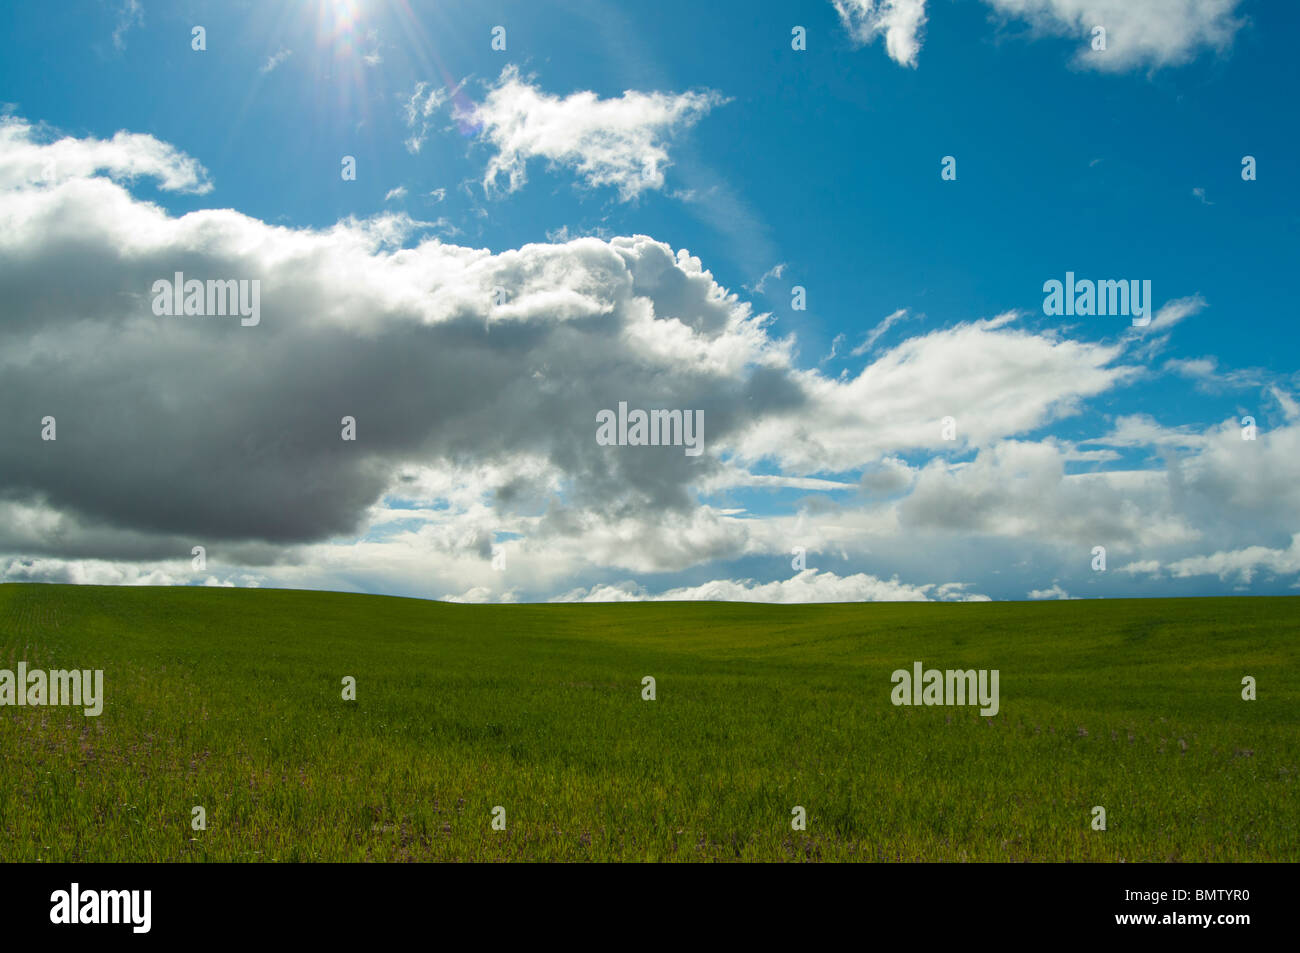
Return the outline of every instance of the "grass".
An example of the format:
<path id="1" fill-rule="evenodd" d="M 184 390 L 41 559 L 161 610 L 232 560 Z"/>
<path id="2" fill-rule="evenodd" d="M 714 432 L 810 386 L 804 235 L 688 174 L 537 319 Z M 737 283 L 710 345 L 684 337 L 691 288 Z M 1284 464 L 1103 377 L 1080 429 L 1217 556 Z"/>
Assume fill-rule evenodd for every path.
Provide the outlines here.
<path id="1" fill-rule="evenodd" d="M 0 585 L 0 667 L 104 669 L 106 702 L 98 719 L 71 708 L 0 707 L 0 859 L 9 861 L 806 860 L 1294 861 L 1300 858 L 1300 599 L 1288 598 L 1080 601 L 1051 603 L 764 605 L 716 603 L 466 606 L 384 597 L 300 591 Z M 974 707 L 893 707 L 890 674 L 916 660 L 930 667 L 1000 669 L 1001 712 L 983 719 Z M 1244 675 L 1258 678 L 1258 701 L 1241 700 Z M 791 808 L 807 809 L 807 831 L 791 830 Z M 1090 829 L 1094 805 L 1107 809 L 1107 831 Z M 345 675 L 357 679 L 356 702 L 340 698 Z M 190 829 L 195 804 L 206 809 L 207 830 Z M 641 700 L 645 675 L 657 679 L 657 700 Z M 506 808 L 506 831 L 491 828 L 492 808 Z"/>

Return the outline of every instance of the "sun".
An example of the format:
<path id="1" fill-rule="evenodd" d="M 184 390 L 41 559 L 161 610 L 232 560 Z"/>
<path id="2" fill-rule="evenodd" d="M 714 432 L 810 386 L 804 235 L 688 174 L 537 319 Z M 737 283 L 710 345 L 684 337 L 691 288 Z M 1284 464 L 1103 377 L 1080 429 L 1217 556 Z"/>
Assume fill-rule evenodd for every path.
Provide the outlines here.
<path id="1" fill-rule="evenodd" d="M 351 46 L 351 40 L 364 12 L 364 0 L 319 0 L 318 19 L 319 35 L 335 41 L 347 41 Z"/>

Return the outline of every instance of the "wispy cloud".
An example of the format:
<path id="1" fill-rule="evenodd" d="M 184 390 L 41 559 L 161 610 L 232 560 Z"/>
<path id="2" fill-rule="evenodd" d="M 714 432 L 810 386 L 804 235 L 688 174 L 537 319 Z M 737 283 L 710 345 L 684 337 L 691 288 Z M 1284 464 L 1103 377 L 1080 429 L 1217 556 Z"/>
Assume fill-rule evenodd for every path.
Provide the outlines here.
<path id="1" fill-rule="evenodd" d="M 266 74 L 274 70 L 285 61 L 288 57 L 292 55 L 292 51 L 286 48 L 282 48 L 269 57 L 260 70 L 261 73 Z"/>
<path id="2" fill-rule="evenodd" d="M 419 82 L 403 105 L 403 112 L 407 126 L 411 130 L 411 134 L 405 141 L 406 148 L 412 153 L 419 153 L 428 136 L 432 122 L 432 117 L 448 98 L 448 91 L 440 87 L 434 87 L 425 82 Z"/>
<path id="3" fill-rule="evenodd" d="M 844 333 L 839 333 L 833 338 L 830 351 L 821 359 L 820 364 L 824 364 L 838 357 L 839 349 L 846 339 Z"/>
<path id="4" fill-rule="evenodd" d="M 362 56 L 362 60 L 367 67 L 375 67 L 383 62 L 383 58 L 379 51 L 381 47 L 378 30 L 372 29 L 367 32 L 366 37 L 368 45 L 372 47 L 370 51 Z"/>
<path id="5" fill-rule="evenodd" d="M 876 341 L 897 323 L 915 317 L 905 308 L 900 308 L 888 315 L 868 333 L 862 343 L 853 349 L 852 356 L 860 356 L 870 351 Z"/>
<path id="6" fill-rule="evenodd" d="M 120 51 L 125 49 L 126 45 L 125 37 L 131 28 L 143 24 L 143 9 L 139 0 L 125 0 L 118 12 L 116 24 L 112 37 L 114 47 Z"/>
<path id="7" fill-rule="evenodd" d="M 750 290 L 755 293 L 761 294 L 765 292 L 766 283 L 771 279 L 780 279 L 787 267 L 786 263 L 779 263 L 763 274 Z"/>

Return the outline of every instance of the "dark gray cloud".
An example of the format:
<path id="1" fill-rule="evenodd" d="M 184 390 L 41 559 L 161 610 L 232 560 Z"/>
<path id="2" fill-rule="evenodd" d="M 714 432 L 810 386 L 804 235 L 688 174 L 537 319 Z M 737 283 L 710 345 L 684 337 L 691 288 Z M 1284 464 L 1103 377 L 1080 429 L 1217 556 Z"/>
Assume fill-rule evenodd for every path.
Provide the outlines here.
<path id="1" fill-rule="evenodd" d="M 614 514 L 689 509 L 694 501 L 687 488 L 718 465 L 715 456 L 687 457 L 679 447 L 599 447 L 594 440 L 596 412 L 618 406 L 704 410 L 706 448 L 772 407 L 795 408 L 803 395 L 745 305 L 721 293 L 708 274 L 652 239 L 580 240 L 564 245 L 534 245 L 496 255 L 430 241 L 402 249 L 410 220 L 391 217 L 313 232 L 278 229 L 228 211 L 198 212 L 176 220 L 103 178 L 81 178 L 0 190 L 0 218 L 7 226 L 0 256 L 0 392 L 1 500 L 41 503 L 69 518 L 63 551 L 139 559 L 187 538 L 290 545 L 364 531 L 366 510 L 386 493 L 403 465 L 503 463 L 521 455 L 544 458 L 564 475 L 565 506 Z M 233 316 L 156 316 L 152 310 L 154 281 L 188 278 L 260 281 L 260 322 L 248 328 Z M 341 440 L 342 417 L 355 417 L 358 440 Z M 57 420 L 57 441 L 41 440 L 41 420 Z M 507 489 L 494 497 L 503 510 L 515 506 L 517 492 Z"/>

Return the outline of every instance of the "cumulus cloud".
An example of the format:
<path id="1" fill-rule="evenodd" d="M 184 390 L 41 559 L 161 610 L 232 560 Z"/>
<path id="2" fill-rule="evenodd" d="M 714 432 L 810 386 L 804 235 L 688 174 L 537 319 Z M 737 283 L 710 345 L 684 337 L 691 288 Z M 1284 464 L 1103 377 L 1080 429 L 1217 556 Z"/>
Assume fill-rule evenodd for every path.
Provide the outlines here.
<path id="1" fill-rule="evenodd" d="M 794 604 L 799 603 L 926 601 L 988 601 L 988 596 L 964 592 L 968 584 L 960 583 L 910 585 L 901 582 L 895 577 L 887 581 L 863 572 L 843 577 L 831 572 L 806 569 L 789 578 L 759 584 L 751 580 L 718 579 L 696 586 L 674 588 L 651 596 L 635 583 L 608 584 L 573 590 L 553 600 L 559 602 L 600 602 L 641 600 L 656 601 L 726 601 Z"/>
<path id="2" fill-rule="evenodd" d="M 460 113 L 478 127 L 481 137 L 495 149 L 482 180 L 485 190 L 516 191 L 526 183 L 526 163 L 535 157 L 572 170 L 588 187 L 615 186 L 622 201 L 632 200 L 647 189 L 658 190 L 664 186 L 664 169 L 671 163 L 668 149 L 671 138 L 726 101 L 720 94 L 707 90 L 675 94 L 626 90 L 621 96 L 603 99 L 592 91 L 580 91 L 563 97 L 547 93 L 521 76 L 514 66 L 506 67 L 481 104 Z"/>
<path id="3" fill-rule="evenodd" d="M 31 582 L 85 585 L 164 586 L 195 584 L 195 575 L 178 564 L 167 567 L 147 567 L 101 560 L 79 560 L 13 558 L 0 561 L 0 582 Z M 197 584 L 210 587 L 259 587 L 256 578 L 246 573 L 237 573 L 231 576 L 221 577 L 209 574 L 197 580 Z"/>
<path id="4" fill-rule="evenodd" d="M 0 427 L 17 452 L 8 459 L 3 479 L 89 517 L 164 532 L 187 530 L 226 537 L 299 542 L 357 530 L 365 508 L 387 490 L 402 461 L 542 453 L 564 469 L 585 505 L 673 510 L 689 505 L 684 486 L 716 465 L 712 455 L 695 459 L 676 452 L 612 455 L 594 442 L 596 412 L 626 399 L 639 406 L 663 402 L 704 409 L 707 440 L 725 440 L 751 397 L 758 408 L 798 399 L 797 392 L 764 389 L 753 367 L 786 362 L 747 308 L 721 294 L 699 264 L 645 238 L 529 246 L 497 256 L 428 239 L 411 249 L 387 244 L 407 226 L 400 216 L 289 234 L 224 210 L 173 218 L 128 199 L 108 183 L 83 183 L 29 196 L 21 219 L 2 205 L 0 286 L 23 317 L 8 328 L 0 392 L 13 412 Z M 262 284 L 262 323 L 253 330 L 216 318 L 157 318 L 150 313 L 150 287 L 176 271 L 196 276 L 257 278 Z M 29 414 L 59 418 L 58 454 L 19 428 Z M 354 445 L 338 439 L 342 415 L 356 417 L 361 435 Z M 63 269 L 76 269 L 83 280 L 50 287 Z M 81 237 L 75 249 L 53 240 L 66 230 Z M 504 304 L 494 304 L 495 287 L 509 289 Z"/>
<path id="5" fill-rule="evenodd" d="M 886 50 L 890 58 L 901 65 L 915 68 L 922 41 L 922 32 L 926 21 L 925 0 L 833 0 L 834 7 L 853 40 L 860 45 L 868 45 L 882 35 L 885 40 Z"/>
<path id="6" fill-rule="evenodd" d="M 498 597 L 494 596 L 493 592 L 488 586 L 474 586 L 461 593 L 444 595 L 442 601 L 467 604 L 512 603 L 517 601 L 512 590 L 507 592 Z"/>
<path id="7" fill-rule="evenodd" d="M 697 259 L 648 238 L 585 239 L 494 253 L 426 240 L 405 248 L 415 224 L 404 216 L 386 215 L 320 230 L 276 228 L 229 210 L 205 210 L 174 218 L 102 176 L 29 182 L 6 151 L 0 170 L 0 291 L 13 317 L 1 328 L 0 394 L 8 410 L 0 427 L 7 451 L 0 496 L 75 516 L 77 526 L 107 525 L 168 538 L 176 534 L 275 544 L 303 543 L 361 531 L 369 506 L 399 484 L 402 465 L 471 459 L 490 464 L 539 455 L 564 478 L 567 497 L 546 515 L 553 526 L 595 507 L 611 524 L 631 514 L 685 512 L 693 506 L 688 487 L 719 466 L 715 453 L 692 458 L 673 448 L 611 452 L 594 441 L 596 412 L 619 404 L 697 408 L 704 412 L 706 446 L 722 442 L 750 415 L 802 400 L 799 387 L 780 385 L 791 364 L 787 346 L 766 336 L 766 318 L 719 287 Z M 156 317 L 150 309 L 152 283 L 179 271 L 191 277 L 260 280 L 262 321 L 255 329 L 221 318 Z M 118 139 L 122 154 L 81 166 L 140 169 L 161 153 L 152 138 Z M 49 149 L 62 157 L 75 153 L 62 142 L 43 147 L 23 139 L 15 150 L 39 169 Z M 26 424 L 50 414 L 59 420 L 58 441 L 45 444 Z M 526 483 L 493 487 L 502 509 L 536 490 Z M 354 444 L 339 440 L 342 416 L 355 416 L 361 436 Z M 153 162 L 157 174 L 176 176 L 176 169 Z"/>
<path id="8" fill-rule="evenodd" d="M 935 459 L 920 470 L 910 494 L 898 504 L 901 525 L 924 530 L 1036 540 L 1058 540 L 1084 551 L 1097 541 L 1121 549 L 1194 541 L 1198 532 L 1169 502 L 1165 475 L 1159 472 L 1127 471 L 1067 474 L 1065 451 L 1055 443 L 1008 440 L 980 450 L 973 461 L 959 466 Z"/>
<path id="9" fill-rule="evenodd" d="M 1041 589 L 1031 590 L 1027 595 L 1030 600 L 1040 601 L 1043 600 L 1068 600 L 1072 598 L 1069 593 L 1057 584 L 1053 584 L 1053 586 L 1047 589 Z"/>
<path id="10" fill-rule="evenodd" d="M 983 0 L 994 12 L 1005 19 L 1026 22 L 1034 35 L 1078 38 L 1079 47 L 1073 62 L 1079 67 L 1109 72 L 1182 65 L 1204 50 L 1224 51 L 1245 22 L 1235 14 L 1242 0 L 1013 0 Z M 902 66 L 916 67 L 926 20 L 926 0 L 831 0 L 853 41 L 865 46 L 883 35 L 889 57 Z M 1092 50 L 1092 30 L 1099 25 L 1106 29 L 1106 50 Z"/>
<path id="11" fill-rule="evenodd" d="M 1136 575 L 1159 566 L 1152 556 L 1175 551 L 1202 550 L 1207 540 L 1236 545 L 1274 536 L 1280 527 L 1300 527 L 1300 427 L 1291 424 L 1260 432 L 1256 440 L 1243 440 L 1240 422 L 1230 419 L 1208 428 L 1166 427 L 1148 415 L 1132 415 L 1118 419 L 1112 432 L 1096 439 L 1102 445 L 1151 451 L 1164 464 L 1160 467 L 1069 473 L 1066 464 L 1073 454 L 1069 448 L 1049 438 L 1039 442 L 1008 440 L 980 450 L 970 463 L 952 464 L 936 459 L 921 468 L 908 495 L 897 503 L 900 523 L 905 528 L 1039 541 L 1057 540 L 1084 554 L 1097 543 L 1133 557 L 1123 570 Z"/>
<path id="12" fill-rule="evenodd" d="M 1222 581 L 1235 577 L 1248 584 L 1258 572 L 1265 571 L 1281 575 L 1300 573 L 1300 532 L 1292 536 L 1289 547 L 1284 549 L 1259 546 L 1252 546 L 1237 550 L 1219 551 L 1209 555 L 1185 558 L 1173 562 L 1167 568 L 1174 577 L 1185 577 L 1203 575 L 1217 575 Z"/>
<path id="13" fill-rule="evenodd" d="M 16 116 L 0 116 L 0 189 L 17 190 L 32 186 L 53 186 L 85 179 L 103 172 L 115 180 L 128 183 L 139 178 L 154 178 L 159 189 L 186 193 L 205 194 L 213 189 L 206 171 L 195 159 L 149 135 L 119 131 L 110 140 L 62 138 L 51 141 L 45 132 Z"/>
<path id="14" fill-rule="evenodd" d="M 785 414 L 775 411 L 755 421 L 732 441 L 740 458 L 753 461 L 768 459 L 802 472 L 847 470 L 903 450 L 955 448 L 943 438 L 943 417 L 952 415 L 956 422 L 956 447 L 987 445 L 1012 434 L 1032 430 L 1075 412 L 1083 399 L 1108 390 L 1133 377 L 1139 369 L 1120 363 L 1122 346 L 1063 340 L 1007 328 L 1009 315 L 999 319 L 964 323 L 909 339 L 878 357 L 855 377 L 842 382 L 811 372 L 794 372 L 789 376 L 806 397 Z"/>
<path id="15" fill-rule="evenodd" d="M 976 578 L 972 570 L 1024 560 L 1077 592 L 1071 576 L 1040 565 L 1050 555 L 1076 565 L 1096 543 L 1186 576 L 1206 553 L 1276 551 L 1278 529 L 1300 530 L 1300 406 L 1280 384 L 1265 391 L 1271 423 L 1245 442 L 1237 419 L 1200 429 L 1130 413 L 1092 439 L 1069 442 L 1033 434 L 1142 376 L 1131 355 L 1141 338 L 1089 343 L 1021 327 L 1014 313 L 932 329 L 874 355 L 858 375 L 840 380 L 797 365 L 794 339 L 772 333 L 772 318 L 720 285 L 700 259 L 648 236 L 572 237 L 495 252 L 450 244 L 430 234 L 438 225 L 388 213 L 317 228 L 276 227 L 226 208 L 175 215 L 131 193 L 147 177 L 164 190 L 202 192 L 208 177 L 197 161 L 151 137 L 120 133 L 110 140 L 58 138 L 15 118 L 0 123 L 0 444 L 0 577 L 14 579 L 208 582 L 412 593 L 468 601 L 651 594 L 618 578 L 689 572 L 658 584 L 654 597 L 815 601 L 888 598 L 971 599 L 969 584 L 898 581 Z M 624 401 L 634 407 L 703 410 L 705 453 L 689 458 L 677 447 L 602 447 L 595 442 L 596 413 Z M 247 328 L 229 317 L 159 317 L 151 311 L 152 284 L 181 272 L 188 278 L 260 280 L 261 324 Z M 789 578 L 791 545 L 826 560 Z M 210 570 L 194 573 L 190 548 L 207 546 Z M 750 505 L 760 494 L 787 495 L 780 508 Z M 40 440 L 43 417 L 57 418 L 57 441 Z M 356 418 L 357 441 L 340 440 L 342 417 Z M 942 438 L 943 416 L 955 418 L 957 440 Z"/>
<path id="16" fill-rule="evenodd" d="M 1136 3 L 1131 0 L 983 0 L 1001 15 L 1026 21 L 1036 33 L 1079 38 L 1080 48 L 1073 61 L 1079 66 L 1109 72 L 1182 65 L 1205 49 L 1221 51 L 1227 48 L 1244 22 L 1234 15 L 1241 0 L 1163 0 Z M 1106 51 L 1094 51 L 1091 47 L 1092 30 L 1098 25 L 1106 29 Z"/>

